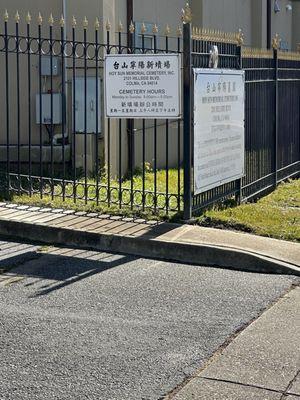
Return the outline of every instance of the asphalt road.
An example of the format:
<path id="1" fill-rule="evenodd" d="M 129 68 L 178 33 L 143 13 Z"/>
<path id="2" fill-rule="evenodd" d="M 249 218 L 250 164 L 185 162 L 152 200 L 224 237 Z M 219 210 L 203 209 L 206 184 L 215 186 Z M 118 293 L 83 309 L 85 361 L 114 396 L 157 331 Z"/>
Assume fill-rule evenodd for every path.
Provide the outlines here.
<path id="1" fill-rule="evenodd" d="M 111 254 L 68 249 L 47 248 L 47 253 L 31 260 L 35 255 L 31 246 L 27 260 L 21 259 L 20 264 L 7 276 L 0 275 L 0 400 L 84 400 L 137 400 L 160 399 L 197 370 L 232 333 L 258 315 L 287 290 L 296 279 L 290 276 L 263 275 L 163 262 Z M 3 241 L 0 245 L 0 258 L 13 258 L 16 265 L 16 251 L 10 255 L 7 244 Z"/>

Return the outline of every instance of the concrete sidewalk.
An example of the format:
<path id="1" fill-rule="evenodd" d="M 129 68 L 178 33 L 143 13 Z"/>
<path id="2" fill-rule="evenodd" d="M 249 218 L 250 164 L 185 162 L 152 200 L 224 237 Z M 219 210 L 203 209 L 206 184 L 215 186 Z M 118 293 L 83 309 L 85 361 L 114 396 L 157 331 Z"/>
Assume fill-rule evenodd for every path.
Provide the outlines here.
<path id="1" fill-rule="evenodd" d="M 25 206 L 7 203 L 0 203 L 0 234 L 12 237 L 42 242 L 48 244 L 65 245 L 104 251 L 118 252 L 145 257 L 149 257 L 201 265 L 216 266 L 249 271 L 300 275 L 300 244 L 266 238 L 238 232 L 193 226 L 142 220 L 143 219 L 124 218 L 117 216 L 90 214 L 68 210 L 59 210 Z"/>
<path id="2" fill-rule="evenodd" d="M 211 359 L 206 367 L 185 386 L 169 395 L 166 399 L 183 400 L 190 400 L 194 399 L 201 400 L 251 400 L 293 400 L 300 399 L 300 348 L 299 344 L 300 318 L 299 306 L 300 302 L 300 288 L 298 287 L 290 292 L 233 340 L 231 344 L 222 352 Z"/>

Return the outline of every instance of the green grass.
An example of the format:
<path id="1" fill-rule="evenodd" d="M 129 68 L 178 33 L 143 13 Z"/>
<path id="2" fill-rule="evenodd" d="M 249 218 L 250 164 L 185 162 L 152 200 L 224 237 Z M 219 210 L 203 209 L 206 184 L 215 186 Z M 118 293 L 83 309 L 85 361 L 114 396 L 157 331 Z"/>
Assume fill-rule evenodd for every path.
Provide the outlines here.
<path id="1" fill-rule="evenodd" d="M 300 180 L 293 180 L 282 184 L 271 194 L 254 203 L 250 203 L 236 206 L 233 201 L 229 201 L 224 205 L 205 211 L 196 221 L 198 225 L 246 231 L 258 235 L 300 242 Z M 49 194 L 42 197 L 37 193 L 31 196 L 25 195 L 12 195 L 9 200 L 21 204 L 58 208 L 73 209 L 77 211 L 108 213 L 112 215 L 118 215 L 140 217 L 148 219 L 154 219 L 180 221 L 182 213 L 170 212 L 167 216 L 165 211 L 166 171 L 157 171 L 157 192 L 163 194 L 158 199 L 158 210 L 156 214 L 153 213 L 153 195 L 146 195 L 146 208 L 124 206 L 120 209 L 117 204 L 108 207 L 106 203 L 106 192 L 104 188 L 100 189 L 100 197 L 101 201 L 98 205 L 93 199 L 86 204 L 84 200 L 77 200 L 75 204 L 72 197 L 73 191 L 73 185 L 66 185 L 66 200 L 62 200 L 59 186 L 55 186 L 54 199 Z M 178 180 L 178 170 L 172 169 L 168 173 L 169 181 L 169 193 L 176 195 L 170 199 L 170 207 L 177 210 Z M 154 193 L 154 173 L 147 167 L 145 178 L 145 190 Z M 143 190 L 143 181 L 141 171 L 136 171 L 133 180 L 133 190 Z M 119 181 L 111 180 L 111 187 L 118 189 L 112 192 L 112 202 L 118 202 Z M 88 193 L 90 197 L 95 196 L 95 180 L 90 178 L 87 183 L 91 185 Z M 77 191 L 77 197 L 84 197 L 84 182 L 80 181 Z M 122 181 L 122 189 L 130 189 L 131 181 L 128 177 Z M 130 203 L 130 191 L 123 193 L 123 201 Z M 135 194 L 134 203 L 141 202 L 141 194 Z M 100 185 L 107 186 L 107 177 L 103 175 Z M 180 171 L 181 187 L 180 192 L 182 196 L 183 171 Z M 50 188 L 46 184 L 42 190 L 50 192 Z M 181 197 L 181 211 L 183 206 Z"/>
<path id="2" fill-rule="evenodd" d="M 58 184 L 54 190 L 54 197 L 52 198 L 50 185 L 44 184 L 43 189 L 43 194 L 42 198 L 38 192 L 31 196 L 24 194 L 11 194 L 9 200 L 18 204 L 70 209 L 78 211 L 98 212 L 156 219 L 167 219 L 178 218 L 179 214 L 174 211 L 170 211 L 168 216 L 166 216 L 165 206 L 166 180 L 166 170 L 161 170 L 157 171 L 156 183 L 157 187 L 157 212 L 155 216 L 153 213 L 153 199 L 155 180 L 154 173 L 147 167 L 145 175 L 145 210 L 140 207 L 135 206 L 131 208 L 130 190 L 125 190 L 131 188 L 131 184 L 134 190 L 143 191 L 143 178 L 141 169 L 136 171 L 132 182 L 128 177 L 123 179 L 121 187 L 124 189 L 122 196 L 122 202 L 128 204 L 119 209 L 119 180 L 110 180 L 110 187 L 116 189 L 111 191 L 111 207 L 107 206 L 107 193 L 106 189 L 108 184 L 107 177 L 104 173 L 100 182 L 99 196 L 100 200 L 98 204 L 95 200 L 90 200 L 86 203 L 84 199 L 85 195 L 85 189 L 84 180 L 80 180 L 76 190 L 77 199 L 75 203 L 73 197 L 74 189 L 73 184 L 66 185 L 65 190 L 66 197 L 64 202 L 61 195 L 61 188 Z M 178 194 L 182 195 L 182 191 L 178 186 L 178 170 L 170 169 L 168 173 L 168 193 L 172 195 L 169 201 L 169 209 L 177 210 Z M 89 198 L 96 198 L 96 194 L 95 179 L 89 178 L 87 182 Z M 142 193 L 135 193 L 133 204 L 142 204 Z M 183 171 L 180 171 L 180 176 L 181 184 L 183 181 Z M 39 189 L 37 181 L 35 189 Z"/>
<path id="3" fill-rule="evenodd" d="M 300 240 L 300 180 L 294 180 L 289 182 L 281 184 L 274 192 L 258 201 L 257 203 L 245 204 L 238 206 L 227 208 L 217 208 L 206 211 L 198 220 L 199 225 L 241 230 L 263 236 L 299 242 Z"/>

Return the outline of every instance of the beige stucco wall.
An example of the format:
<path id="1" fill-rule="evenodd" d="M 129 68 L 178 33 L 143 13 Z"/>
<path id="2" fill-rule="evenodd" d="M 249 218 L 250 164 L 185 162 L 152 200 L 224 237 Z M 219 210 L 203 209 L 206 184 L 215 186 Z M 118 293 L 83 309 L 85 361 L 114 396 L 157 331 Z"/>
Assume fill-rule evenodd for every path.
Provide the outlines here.
<path id="1" fill-rule="evenodd" d="M 294 1 L 293 6 L 293 18 L 292 22 L 293 40 L 292 44 L 293 46 L 293 50 L 296 50 L 298 45 L 299 43 L 300 45 L 300 1 Z"/>
<path id="2" fill-rule="evenodd" d="M 285 42 L 290 51 L 292 47 L 292 21 L 294 9 L 293 11 L 287 11 L 286 5 L 291 4 L 291 0 L 281 0 L 280 4 L 281 6 L 281 12 L 276 13 L 272 10 L 272 35 L 273 37 L 276 33 L 280 35 L 281 39 Z M 293 2 L 293 7 L 295 7 L 295 2 Z"/>
<path id="3" fill-rule="evenodd" d="M 267 0 L 191 0 L 194 17 L 194 24 L 203 27 L 213 29 L 219 29 L 226 32 L 237 31 L 240 27 L 243 31 L 246 45 L 250 45 L 254 47 L 266 47 L 267 23 Z M 278 33 L 289 49 L 296 49 L 296 43 L 300 43 L 300 30 L 299 26 L 300 14 L 300 2 L 297 0 L 280 0 L 281 11 L 278 13 L 274 13 L 274 5 L 272 1 L 272 36 Z M 288 4 L 292 4 L 293 10 L 289 12 L 286 8 Z"/>
<path id="4" fill-rule="evenodd" d="M 202 27 L 220 30 L 227 32 L 237 32 L 241 27 L 244 33 L 246 45 L 251 43 L 252 28 L 251 19 L 251 4 L 252 0 L 202 0 Z"/>
<path id="5" fill-rule="evenodd" d="M 248 40 L 248 44 L 251 44 L 252 47 L 262 48 L 266 48 L 267 46 L 267 1 L 265 0 L 252 0 L 251 18 L 252 33 L 250 43 Z"/>
<path id="6" fill-rule="evenodd" d="M 245 36 L 245 43 L 260 47 L 266 47 L 266 0 L 191 0 L 194 20 L 194 25 L 231 32 L 242 28 Z M 82 22 L 85 15 L 88 20 L 87 39 L 93 42 L 95 35 L 94 24 L 96 16 L 100 18 L 99 42 L 105 42 L 106 38 L 105 22 L 108 17 L 112 25 L 111 32 L 111 42 L 113 42 L 119 19 L 126 28 L 126 0 L 90 0 L 86 2 L 82 0 L 66 0 L 66 13 L 67 39 L 71 39 L 71 19 L 74 14 L 77 20 L 76 39 L 81 41 L 83 37 Z M 169 23 L 173 34 L 180 23 L 181 11 L 187 0 L 134 0 L 134 21 L 156 23 L 162 34 Z M 32 33 L 36 34 L 38 10 L 42 13 L 44 20 L 42 28 L 43 35 L 48 35 L 49 30 L 48 23 L 49 16 L 52 11 L 56 23 L 54 30 L 54 36 L 59 39 L 60 31 L 57 23 L 63 10 L 63 0 L 0 0 L 0 10 L 7 8 L 11 18 L 18 8 L 21 17 L 20 31 L 24 33 L 26 28 L 25 17 L 28 9 L 33 18 L 31 26 Z M 273 34 L 279 33 L 283 39 L 295 48 L 300 41 L 300 1 L 293 1 L 293 12 L 286 11 L 287 0 L 281 0 L 282 11 L 277 14 L 273 13 Z M 20 69 L 23 73 L 22 77 L 20 103 L 22 112 L 21 119 L 21 135 L 22 143 L 28 141 L 28 105 L 26 76 L 27 70 L 27 58 L 22 56 L 20 62 Z M 10 136 L 11 142 L 17 143 L 16 116 L 16 80 L 15 55 L 10 57 L 10 104 L 11 116 L 10 121 L 11 127 Z M 118 169 L 119 136 L 117 120 L 111 120 L 110 142 L 112 170 L 114 175 Z M 32 120 L 35 121 L 35 94 L 39 92 L 38 77 L 38 59 L 35 55 L 31 57 L 32 86 L 31 91 L 32 102 L 31 109 Z M 158 166 L 163 167 L 166 150 L 165 145 L 165 129 L 163 125 L 158 131 Z M 175 165 L 177 153 L 176 146 L 176 124 L 170 124 L 170 145 L 169 152 L 170 166 Z M 150 121 L 146 133 L 146 161 L 153 163 L 153 122 Z M 128 149 L 126 125 L 123 120 L 121 138 L 123 151 L 122 164 L 122 171 L 126 170 Z M 136 138 L 136 165 L 141 167 L 141 122 L 137 121 L 134 125 L 137 129 Z M 0 93 L 5 94 L 5 74 L 4 55 L 0 54 Z M 104 162 L 108 163 L 108 140 L 107 121 L 104 117 L 102 101 L 102 123 L 106 148 L 106 158 Z M 33 123 L 32 128 L 32 139 L 34 144 L 40 144 L 39 126 Z M 78 156 L 77 165 L 82 164 L 83 139 L 79 135 L 77 139 Z M 95 146 L 95 137 L 89 137 L 89 164 L 92 165 Z M 71 84 L 72 70 L 67 71 L 67 95 L 69 107 L 71 100 Z M 5 142 L 5 122 L 3 117 L 0 127 L 0 144 Z M 54 91 L 59 91 L 61 86 L 61 77 L 54 78 Z M 0 100 L 0 108 L 5 111 L 5 96 L 1 95 Z M 15 28 L 12 17 L 8 25 L 11 32 Z M 92 68 L 87 74 L 95 77 L 95 72 Z M 44 129 L 42 140 L 47 140 L 47 135 Z M 49 90 L 49 79 L 44 89 Z M 59 133 L 61 127 L 57 127 L 55 132 Z M 104 72 L 101 68 L 100 72 L 101 78 Z M 82 71 L 78 70 L 76 74 L 81 75 Z M 125 34 L 122 40 L 126 41 Z M 103 142 L 99 147 L 103 148 Z"/>
<path id="7" fill-rule="evenodd" d="M 159 27 L 161 32 L 163 33 L 167 24 L 169 24 L 174 33 L 181 22 L 181 11 L 184 6 L 186 2 L 185 0 L 172 0 L 170 5 L 170 0 L 136 0 L 134 3 L 134 20 L 140 22 L 146 21 L 144 22 L 156 23 Z"/>

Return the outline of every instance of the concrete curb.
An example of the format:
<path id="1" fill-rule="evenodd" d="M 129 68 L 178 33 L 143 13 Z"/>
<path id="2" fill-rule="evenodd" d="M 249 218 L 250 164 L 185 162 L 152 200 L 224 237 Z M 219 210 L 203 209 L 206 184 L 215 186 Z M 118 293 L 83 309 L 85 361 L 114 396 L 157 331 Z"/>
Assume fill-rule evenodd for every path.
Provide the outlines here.
<path id="1" fill-rule="evenodd" d="M 115 252 L 137 256 L 201 265 L 219 267 L 254 272 L 278 274 L 291 274 L 300 276 L 300 268 L 294 265 L 253 252 L 249 252 L 236 249 L 202 244 L 193 244 L 178 242 L 173 242 L 157 239 L 139 238 L 101 233 L 83 232 L 78 230 L 34 224 L 23 222 L 4 220 L 0 220 L 0 234 L 10 237 L 34 241 L 52 245 L 59 245 L 74 246 L 86 249 Z"/>

